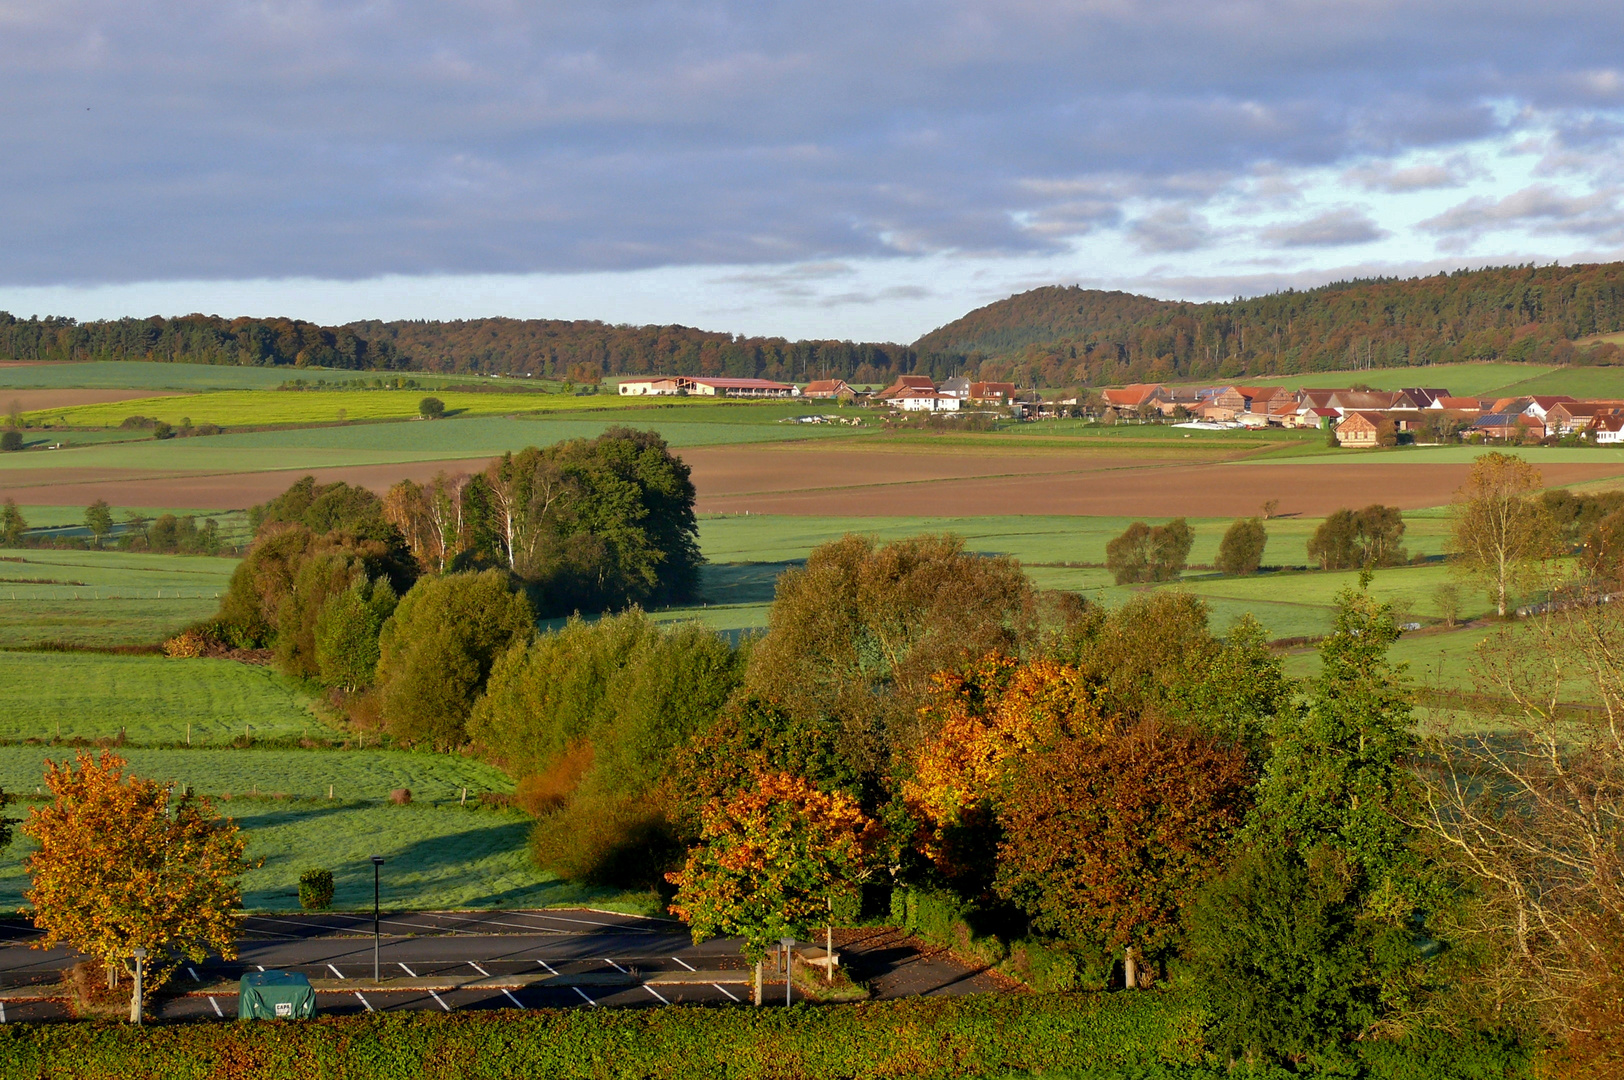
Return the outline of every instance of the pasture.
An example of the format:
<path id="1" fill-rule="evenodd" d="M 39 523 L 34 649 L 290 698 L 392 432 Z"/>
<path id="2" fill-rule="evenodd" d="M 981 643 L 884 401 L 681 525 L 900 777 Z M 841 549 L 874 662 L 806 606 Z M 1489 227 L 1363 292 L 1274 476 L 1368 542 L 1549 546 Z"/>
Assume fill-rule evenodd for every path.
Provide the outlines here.
<path id="1" fill-rule="evenodd" d="M 1357 384 L 1381 390 L 1396 390 L 1406 387 L 1443 387 L 1456 396 L 1498 395 L 1506 387 L 1548 374 L 1580 369 L 1512 362 L 1467 362 L 1424 366 L 1316 372 L 1279 376 L 1247 376 L 1234 380 L 1248 385 L 1281 386 L 1289 389 L 1310 388 L 1347 388 Z"/>
<path id="2" fill-rule="evenodd" d="M 183 743 L 190 739 L 194 746 L 224 745 L 247 734 L 260 739 L 284 739 L 341 737 L 321 724 L 309 710 L 309 695 L 296 683 L 272 669 L 219 659 L 174 660 L 160 655 L 113 655 L 102 653 L 0 652 L 0 740 L 103 739 L 124 735 L 131 743 Z"/>
<path id="3" fill-rule="evenodd" d="M 0 558 L 0 648 L 15 648 L 46 642 L 98 648 L 152 644 L 213 613 L 236 565 L 233 559 L 205 556 L 159 555 L 112 551 L 13 549 Z"/>

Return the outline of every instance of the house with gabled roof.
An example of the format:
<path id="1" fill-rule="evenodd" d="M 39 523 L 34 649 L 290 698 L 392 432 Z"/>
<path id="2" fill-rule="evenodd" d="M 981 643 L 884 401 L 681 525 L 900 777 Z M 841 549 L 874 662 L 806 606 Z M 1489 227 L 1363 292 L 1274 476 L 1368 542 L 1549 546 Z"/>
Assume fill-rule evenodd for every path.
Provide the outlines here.
<path id="1" fill-rule="evenodd" d="M 1381 413 L 1373 411 L 1350 411 L 1343 414 L 1341 422 L 1336 425 L 1335 431 L 1338 442 L 1341 447 L 1366 448 L 1378 447 L 1383 417 Z"/>
<path id="2" fill-rule="evenodd" d="M 900 375 L 892 385 L 874 395 L 874 399 L 889 401 L 906 391 L 921 391 L 929 393 L 938 392 L 934 380 L 927 376 L 909 375 Z"/>
<path id="3" fill-rule="evenodd" d="M 1145 405 L 1150 405 L 1165 396 L 1165 387 L 1161 384 L 1132 384 L 1122 388 L 1110 388 L 1101 391 L 1101 397 L 1106 406 L 1120 410 L 1135 410 Z"/>
<path id="4" fill-rule="evenodd" d="M 844 379 L 832 379 L 830 380 L 815 380 L 807 384 L 801 391 L 803 397 L 822 399 L 832 399 L 844 396 L 855 396 L 856 392 Z"/>

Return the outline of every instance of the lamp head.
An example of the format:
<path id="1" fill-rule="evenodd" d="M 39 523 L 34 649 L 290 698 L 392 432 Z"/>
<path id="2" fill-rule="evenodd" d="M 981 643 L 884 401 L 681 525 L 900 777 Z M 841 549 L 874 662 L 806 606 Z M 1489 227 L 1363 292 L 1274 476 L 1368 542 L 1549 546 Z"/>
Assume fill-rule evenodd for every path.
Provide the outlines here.
<path id="1" fill-rule="evenodd" d="M 137 946 L 132 951 L 133 957 L 138 960 L 144 960 L 148 955 L 147 950 L 143 947 Z"/>
<path id="2" fill-rule="evenodd" d="M 380 856 L 374 855 L 369 858 L 373 865 L 378 866 L 382 866 L 385 860 Z"/>

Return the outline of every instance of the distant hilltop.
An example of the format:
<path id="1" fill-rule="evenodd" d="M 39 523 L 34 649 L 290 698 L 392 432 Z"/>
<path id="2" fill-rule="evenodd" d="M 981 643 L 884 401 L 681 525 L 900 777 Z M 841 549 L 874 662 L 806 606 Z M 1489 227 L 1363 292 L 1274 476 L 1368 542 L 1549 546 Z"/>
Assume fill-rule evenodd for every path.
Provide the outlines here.
<path id="1" fill-rule="evenodd" d="M 1411 366 L 1473 360 L 1612 363 L 1620 344 L 1603 338 L 1624 332 L 1624 262 L 1563 267 L 1506 267 L 1405 279 L 1359 280 L 1220 303 L 1193 303 L 1062 286 L 1040 288 L 979 308 L 907 345 L 740 336 L 682 326 L 623 326 L 587 320 L 364 321 L 329 327 L 291 319 L 226 318 L 212 315 L 82 322 L 64 318 L 18 319 L 0 311 L 0 360 L 149 360 L 192 363 L 534 375 L 583 382 L 624 375 L 677 375 L 798 382 L 837 379 L 882 386 L 911 373 L 939 380 L 960 376 L 1032 386 L 1066 387 L 1178 381 L 1215 382 L 1253 376 Z"/>

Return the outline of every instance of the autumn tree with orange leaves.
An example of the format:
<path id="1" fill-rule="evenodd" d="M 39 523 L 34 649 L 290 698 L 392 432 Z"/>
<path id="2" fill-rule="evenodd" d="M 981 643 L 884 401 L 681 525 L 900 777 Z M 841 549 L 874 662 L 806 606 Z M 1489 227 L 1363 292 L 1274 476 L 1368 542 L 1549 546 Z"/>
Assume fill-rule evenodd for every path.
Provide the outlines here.
<path id="1" fill-rule="evenodd" d="M 772 943 L 784 936 L 804 937 L 835 914 L 855 915 L 860 885 L 873 870 L 883 833 L 879 825 L 863 814 L 856 800 L 843 793 L 825 793 L 803 778 L 781 773 L 759 775 L 754 785 L 725 800 L 714 800 L 702 810 L 701 842 L 691 850 L 683 870 L 666 876 L 678 889 L 669 909 L 687 922 L 696 943 L 718 936 L 743 937 L 745 955 L 758 962 Z"/>
<path id="2" fill-rule="evenodd" d="M 24 864 L 33 882 L 25 897 L 34 907 L 33 922 L 44 934 L 35 947 L 69 945 L 102 961 L 111 979 L 137 946 L 147 949 L 146 986 L 148 992 L 162 985 L 184 958 L 200 962 L 211 949 L 228 958 L 235 956 L 234 938 L 245 842 L 234 822 L 218 817 L 209 801 L 189 793 L 176 794 L 175 786 L 124 774 L 125 760 L 105 751 L 97 758 L 81 751 L 75 763 L 47 761 L 45 779 L 55 799 L 50 805 L 31 809 L 22 829 L 40 845 Z"/>
<path id="3" fill-rule="evenodd" d="M 934 731 L 915 753 L 913 773 L 902 785 L 903 801 L 920 828 L 914 840 L 920 851 L 948 877 L 990 884 L 996 839 L 990 832 L 996 815 L 994 804 L 1006 763 L 1068 733 L 1097 733 L 1105 727 L 1088 684 L 1076 668 L 1044 659 L 1025 664 L 1005 655 L 991 654 L 964 671 L 937 674 L 935 696 L 922 712 L 923 723 Z"/>

